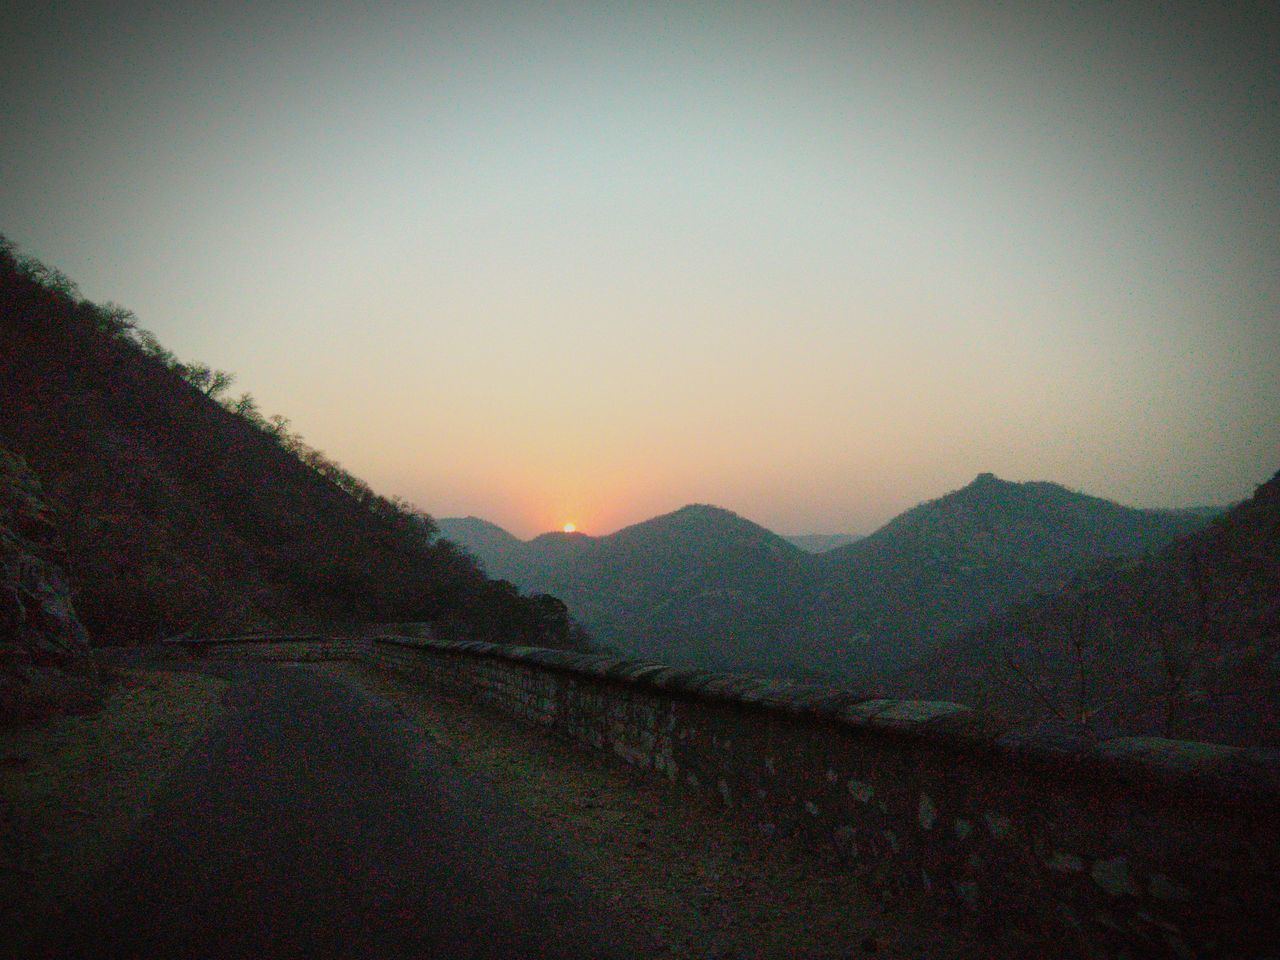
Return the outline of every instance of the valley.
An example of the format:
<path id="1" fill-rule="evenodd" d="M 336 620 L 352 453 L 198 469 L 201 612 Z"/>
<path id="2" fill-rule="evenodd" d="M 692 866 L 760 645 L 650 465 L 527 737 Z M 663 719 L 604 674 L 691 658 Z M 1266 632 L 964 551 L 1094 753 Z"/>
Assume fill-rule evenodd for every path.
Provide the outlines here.
<path id="1" fill-rule="evenodd" d="M 984 473 L 965 487 L 903 513 L 869 536 L 814 555 L 726 509 L 696 504 L 601 537 L 551 532 L 523 542 L 495 525 L 476 518 L 438 519 L 439 534 L 472 554 L 488 572 L 524 589 L 561 596 L 599 644 L 626 654 L 704 668 L 859 683 L 883 677 L 1011 604 L 1059 587 L 1086 565 L 1112 557 L 1139 557 L 1207 524 L 1216 511 L 1137 510 L 1048 483 L 1012 483 Z"/>

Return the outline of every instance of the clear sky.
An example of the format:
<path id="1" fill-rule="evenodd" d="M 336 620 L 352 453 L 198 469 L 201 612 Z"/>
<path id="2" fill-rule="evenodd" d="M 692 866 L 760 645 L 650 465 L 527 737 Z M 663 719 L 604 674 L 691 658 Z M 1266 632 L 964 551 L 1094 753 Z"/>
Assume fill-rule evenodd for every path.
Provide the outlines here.
<path id="1" fill-rule="evenodd" d="M 301 3 L 11 3 L 0 36 L 0 233 L 77 280 L 87 297 L 124 303 L 177 354 L 235 372 L 267 413 L 285 413 L 305 439 L 387 494 L 401 494 L 436 515 L 478 514 L 525 536 L 567 523 L 600 533 L 693 502 L 718 503 L 781 532 L 869 531 L 899 511 L 991 471 L 1010 480 L 1048 479 L 1134 505 L 1171 506 L 1239 500 L 1280 466 L 1280 41 L 1273 4 L 1207 4 Z"/>

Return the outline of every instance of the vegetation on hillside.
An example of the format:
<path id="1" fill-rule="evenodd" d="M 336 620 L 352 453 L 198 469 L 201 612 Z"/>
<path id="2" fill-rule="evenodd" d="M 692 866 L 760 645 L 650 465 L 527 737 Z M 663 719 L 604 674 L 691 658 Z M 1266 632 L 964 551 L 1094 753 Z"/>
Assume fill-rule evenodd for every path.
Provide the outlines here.
<path id="1" fill-rule="evenodd" d="M 795 626 L 816 644 L 833 644 L 861 657 L 865 673 L 896 669 L 926 650 L 948 643 L 955 635 L 1006 609 L 1008 605 L 1061 586 L 1078 570 L 1107 557 L 1138 557 L 1205 525 L 1211 512 L 1134 509 L 1047 482 L 1012 483 L 984 472 L 963 488 L 909 509 L 866 538 L 822 556 L 813 591 L 796 606 Z"/>
<path id="2" fill-rule="evenodd" d="M 788 598 L 802 586 L 812 557 L 782 538 L 728 510 L 705 505 L 691 505 L 603 537 L 551 532 L 524 542 L 481 520 L 445 521 L 444 532 L 480 557 L 488 569 L 531 589 L 546 590 L 564 598 L 600 642 L 630 655 L 717 670 L 739 670 L 783 674 L 806 669 L 776 624 Z"/>
<path id="3" fill-rule="evenodd" d="M 984 473 L 964 488 L 908 510 L 868 537 L 819 555 L 808 554 L 785 539 L 724 509 L 694 505 L 602 537 L 549 534 L 524 542 L 477 518 L 443 521 L 443 533 L 478 554 L 489 570 L 524 586 L 563 596 L 600 641 L 632 654 L 709 669 L 748 671 L 780 676 L 855 681 L 873 680 L 1017 601 L 1062 584 L 1079 568 L 1106 556 L 1139 556 L 1209 522 L 1206 512 L 1137 510 L 1048 483 L 1011 483 Z"/>
<path id="4" fill-rule="evenodd" d="M 1280 477 L 1278 473 L 1246 501 L 1203 528 L 1142 559 L 1101 561 L 1078 573 L 1062 588 L 1022 602 L 907 671 L 898 681 L 899 689 L 979 704 L 1012 717 L 1080 724 L 1101 734 L 1118 731 L 1251 745 L 1280 746 Z"/>
<path id="5" fill-rule="evenodd" d="M 230 374 L 175 358 L 121 306 L 87 302 L 64 274 L 24 256 L 0 237 L 0 444 L 21 453 L 39 475 L 59 520 L 81 617 L 97 644 L 145 642 L 168 635 L 378 622 L 426 621 L 443 635 L 556 646 L 571 642 L 566 607 L 553 597 L 523 597 L 511 583 L 487 579 L 468 555 L 446 542 L 431 543 L 432 520 L 402 501 L 384 498 L 293 432 L 286 417 L 262 415 L 250 394 L 229 399 Z"/>

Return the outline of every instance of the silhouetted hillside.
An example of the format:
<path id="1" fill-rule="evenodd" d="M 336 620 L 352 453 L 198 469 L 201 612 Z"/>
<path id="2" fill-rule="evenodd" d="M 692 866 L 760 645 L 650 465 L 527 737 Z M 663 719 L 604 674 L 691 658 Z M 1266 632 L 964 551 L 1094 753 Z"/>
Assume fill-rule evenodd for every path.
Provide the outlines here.
<path id="1" fill-rule="evenodd" d="M 850 680 L 872 679 L 905 664 L 918 651 L 945 640 L 1020 599 L 1063 582 L 1073 571 L 1102 556 L 1137 556 L 1209 521 L 1206 511 L 1141 511 L 1073 492 L 1052 483 L 1008 483 L 985 473 L 965 488 L 909 510 L 868 537 L 816 556 L 726 510 L 695 505 L 600 538 L 548 534 L 525 543 L 482 521 L 445 521 L 452 535 L 494 572 L 530 589 L 545 590 L 565 598 L 600 642 L 643 656 L 704 667 Z"/>
<path id="2" fill-rule="evenodd" d="M 908 510 L 863 540 L 818 556 L 819 572 L 811 593 L 798 605 L 795 634 L 816 645 L 814 654 L 842 673 L 873 672 L 901 665 L 918 653 L 1039 590 L 1053 589 L 1084 564 L 1105 557 L 1138 556 L 1207 523 L 1205 511 L 1163 511 L 1128 508 L 1048 482 L 1010 483 L 987 473 L 980 475 L 966 487 Z M 842 660 L 856 663 L 852 670 L 839 666 Z"/>
<path id="3" fill-rule="evenodd" d="M 550 533 L 516 545 L 471 521 L 445 521 L 441 528 L 480 559 L 487 568 L 529 588 L 562 596 L 599 642 L 639 656 L 722 669 L 781 671 L 787 666 L 776 661 L 775 623 L 784 600 L 804 583 L 812 558 L 779 536 L 729 511 L 707 505 L 692 505 L 603 537 Z"/>
<path id="4" fill-rule="evenodd" d="M 439 536 L 463 547 L 483 564 L 484 568 L 489 575 L 518 582 L 524 579 L 523 558 L 527 550 L 526 544 L 498 525 L 476 517 L 459 518 L 437 518 L 435 522 Z"/>
<path id="5" fill-rule="evenodd" d="M 778 648 L 772 632 L 779 610 L 788 595 L 804 582 L 809 557 L 773 533 L 729 511 L 696 504 L 622 530 L 597 542 L 596 548 L 577 557 L 571 565 L 546 581 L 583 598 L 579 614 L 589 624 L 600 623 L 597 635 L 606 642 L 613 640 L 639 655 L 721 669 L 773 670 L 779 668 L 772 655 Z"/>
<path id="6" fill-rule="evenodd" d="M 898 689 L 979 703 L 1013 716 L 1082 722 L 1102 732 L 1116 730 L 1231 743 L 1280 746 L 1280 478 L 1279 474 L 1257 489 L 1255 495 L 1206 527 L 1141 560 L 1098 564 L 1074 577 L 1065 587 L 1014 608 L 906 671 L 897 681 Z"/>
<path id="7" fill-rule="evenodd" d="M 186 631 L 247 630 L 313 622 L 430 621 L 449 634 L 507 640 L 554 642 L 565 633 L 563 608 L 519 597 L 511 585 L 490 581 L 460 552 L 448 545 L 428 545 L 431 520 L 372 493 L 367 487 L 289 432 L 284 418 L 263 419 L 247 395 L 226 409 L 213 398 L 231 378 L 204 366 L 180 364 L 120 308 L 81 301 L 73 284 L 57 271 L 23 258 L 5 241 L 0 252 L 0 444 L 20 452 L 38 473 L 58 518 L 80 614 L 96 643 L 134 643 Z"/>

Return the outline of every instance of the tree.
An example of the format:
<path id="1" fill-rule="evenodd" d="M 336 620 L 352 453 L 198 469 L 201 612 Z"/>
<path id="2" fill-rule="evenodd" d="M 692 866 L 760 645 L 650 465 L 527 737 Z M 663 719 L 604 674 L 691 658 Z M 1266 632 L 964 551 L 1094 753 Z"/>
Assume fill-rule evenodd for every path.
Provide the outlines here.
<path id="1" fill-rule="evenodd" d="M 79 299 L 79 287 L 60 270 L 48 266 L 33 257 L 24 257 L 18 260 L 19 268 L 33 281 L 49 290 L 72 300 Z"/>
<path id="2" fill-rule="evenodd" d="M 225 408 L 234 414 L 257 426 L 261 426 L 263 419 L 255 399 L 250 392 L 245 392 L 235 399 L 225 399 L 220 401 Z"/>
<path id="3" fill-rule="evenodd" d="M 538 594 L 530 598 L 534 620 L 534 629 L 538 643 L 545 646 L 558 647 L 566 646 L 570 639 L 570 618 L 566 604 L 557 597 L 547 594 Z"/>
<path id="4" fill-rule="evenodd" d="M 164 347 L 150 330 L 135 327 L 134 334 L 134 339 L 139 349 L 146 355 L 160 361 L 163 365 L 172 369 L 178 362 L 175 354 Z"/>
<path id="5" fill-rule="evenodd" d="M 183 379 L 203 392 L 207 396 L 216 399 L 227 390 L 234 380 L 234 375 L 226 371 L 212 369 L 208 364 L 199 362 L 177 364 L 175 369 Z"/>
<path id="6" fill-rule="evenodd" d="M 136 329 L 138 320 L 135 314 L 127 308 L 110 301 L 96 309 L 98 326 L 99 330 L 113 337 L 127 337 Z"/>

